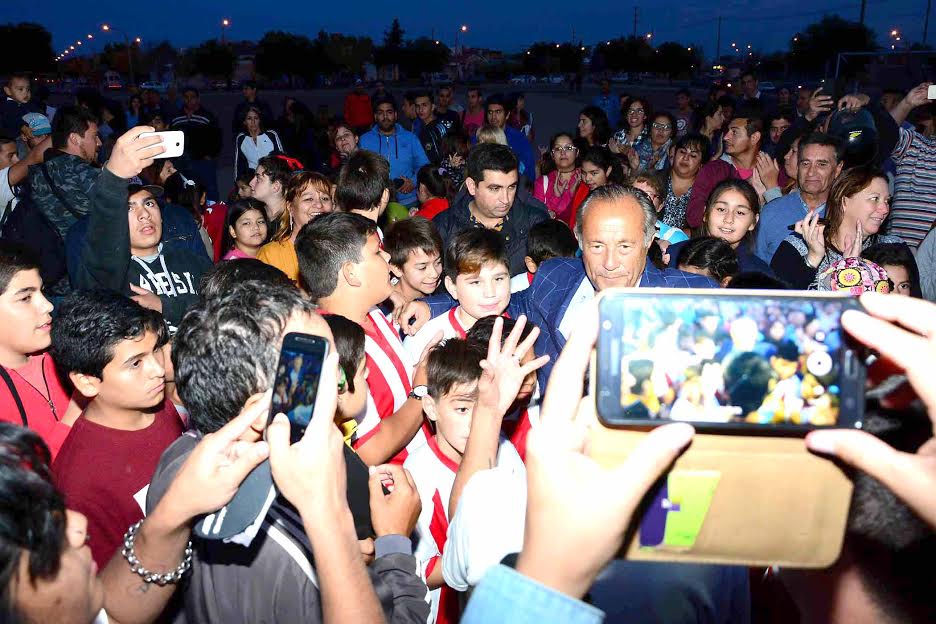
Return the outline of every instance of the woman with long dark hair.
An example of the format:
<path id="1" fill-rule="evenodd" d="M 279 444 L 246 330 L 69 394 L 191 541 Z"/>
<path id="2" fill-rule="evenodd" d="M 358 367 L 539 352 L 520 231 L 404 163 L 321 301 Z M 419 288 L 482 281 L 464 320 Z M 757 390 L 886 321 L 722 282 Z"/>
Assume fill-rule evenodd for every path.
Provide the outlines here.
<path id="1" fill-rule="evenodd" d="M 249 169 L 256 169 L 260 160 L 271 153 L 284 151 L 283 145 L 278 134 L 274 129 L 266 130 L 260 107 L 250 106 L 245 109 L 243 118 L 241 122 L 243 129 L 235 139 L 235 160 L 234 181 Z"/>

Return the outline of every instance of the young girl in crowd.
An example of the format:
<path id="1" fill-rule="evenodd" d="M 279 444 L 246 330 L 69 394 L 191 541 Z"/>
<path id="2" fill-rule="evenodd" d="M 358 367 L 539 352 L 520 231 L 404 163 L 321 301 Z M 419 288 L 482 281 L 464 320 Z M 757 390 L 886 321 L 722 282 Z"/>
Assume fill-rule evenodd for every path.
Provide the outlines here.
<path id="1" fill-rule="evenodd" d="M 617 184 L 624 184 L 625 176 L 619 160 L 611 152 L 608 148 L 600 146 L 593 146 L 584 150 L 580 155 L 580 162 L 581 182 L 575 191 L 570 210 L 569 224 L 574 230 L 578 209 L 592 190 L 610 183 Z"/>
<path id="2" fill-rule="evenodd" d="M 877 264 L 885 270 L 892 284 L 891 292 L 921 298 L 922 294 L 918 266 L 915 258 L 908 246 L 902 243 L 878 243 L 862 251 L 861 257 Z"/>
<path id="3" fill-rule="evenodd" d="M 449 181 L 438 166 L 428 164 L 421 167 L 417 173 L 417 196 L 421 206 L 414 216 L 420 216 L 430 220 L 439 213 L 449 208 L 449 198 L 450 190 Z"/>
<path id="4" fill-rule="evenodd" d="M 708 236 L 692 239 L 685 242 L 681 252 L 677 269 L 684 271 L 708 277 L 724 288 L 739 271 L 738 257 L 734 249 L 724 240 L 717 237 Z"/>
<path id="5" fill-rule="evenodd" d="M 752 252 L 752 246 L 761 208 L 756 192 L 747 181 L 736 179 L 728 179 L 717 185 L 709 196 L 699 235 L 719 238 L 725 241 L 737 253 L 737 261 L 742 272 L 756 271 L 772 276 L 772 269 Z M 676 269 L 681 263 L 681 254 L 687 242 L 672 244 L 667 251 L 669 256 L 669 266 Z"/>
<path id="6" fill-rule="evenodd" d="M 227 221 L 222 244 L 223 260 L 251 258 L 255 258 L 267 239 L 268 229 L 263 204 L 255 199 L 247 198 L 235 202 L 228 208 Z"/>

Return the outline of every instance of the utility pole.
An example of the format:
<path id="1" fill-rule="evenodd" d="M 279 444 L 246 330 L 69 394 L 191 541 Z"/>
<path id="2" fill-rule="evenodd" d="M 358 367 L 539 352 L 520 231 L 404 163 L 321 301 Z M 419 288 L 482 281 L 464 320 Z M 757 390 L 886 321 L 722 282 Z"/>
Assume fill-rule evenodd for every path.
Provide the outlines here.
<path id="1" fill-rule="evenodd" d="M 867 0 L 861 0 L 860 14 L 860 18 L 859 20 L 860 24 L 864 25 L 865 19 L 866 8 L 866 4 Z"/>
<path id="2" fill-rule="evenodd" d="M 927 44 L 928 28 L 928 23 L 930 15 L 931 5 L 931 0 L 927 0 L 927 5 L 924 22 L 922 42 L 924 46 Z"/>
<path id="3" fill-rule="evenodd" d="M 639 7 L 635 6 L 634 9 L 633 32 L 633 38 L 637 37 L 638 18 L 639 12 Z"/>
<path id="4" fill-rule="evenodd" d="M 716 45 L 715 64 L 719 64 L 720 54 L 720 43 L 721 33 L 722 17 L 720 14 L 717 19 L 717 30 Z"/>

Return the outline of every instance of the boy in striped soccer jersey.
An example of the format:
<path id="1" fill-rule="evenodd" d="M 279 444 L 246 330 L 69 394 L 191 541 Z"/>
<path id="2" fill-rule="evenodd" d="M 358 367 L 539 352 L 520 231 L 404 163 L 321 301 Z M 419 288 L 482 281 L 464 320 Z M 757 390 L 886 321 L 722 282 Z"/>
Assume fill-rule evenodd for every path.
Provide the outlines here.
<path id="1" fill-rule="evenodd" d="M 455 338 L 444 341 L 429 352 L 427 360 L 428 393 L 423 399 L 423 408 L 428 419 L 434 423 L 435 434 L 428 438 L 428 444 L 409 455 L 404 466 L 411 473 L 422 502 L 422 508 L 416 527 L 417 543 L 415 553 L 419 572 L 423 575 L 430 590 L 431 609 L 429 623 L 447 624 L 458 621 L 458 599 L 455 591 L 443 583 L 441 558 L 447 537 L 449 501 L 471 428 L 472 416 L 478 399 L 479 381 L 483 373 L 479 362 L 487 356 L 477 343 Z M 517 471 L 523 471 L 522 461 L 511 443 L 501 436 L 497 449 L 496 464 Z"/>
<path id="2" fill-rule="evenodd" d="M 404 340 L 404 346 L 412 357 L 418 357 L 437 333 L 441 332 L 444 338 L 465 338 L 467 332 L 477 320 L 486 316 L 503 314 L 510 302 L 510 283 L 509 260 L 505 246 L 501 238 L 495 231 L 483 228 L 475 228 L 461 231 L 450 240 L 445 252 L 444 273 L 444 285 L 450 295 L 457 301 L 458 305 L 445 314 L 428 321 L 415 335 Z"/>
<path id="3" fill-rule="evenodd" d="M 426 444 L 421 400 L 413 388 L 425 385 L 425 370 L 405 350 L 398 334 L 377 306 L 391 295 L 389 256 L 382 248 L 374 221 L 353 213 L 334 212 L 320 216 L 302 229 L 295 244 L 301 274 L 310 298 L 319 305 L 322 314 L 340 314 L 364 328 L 368 392 L 367 407 L 357 426 L 353 446 L 366 465 L 377 465 L 390 462 L 401 464 L 409 453 Z"/>

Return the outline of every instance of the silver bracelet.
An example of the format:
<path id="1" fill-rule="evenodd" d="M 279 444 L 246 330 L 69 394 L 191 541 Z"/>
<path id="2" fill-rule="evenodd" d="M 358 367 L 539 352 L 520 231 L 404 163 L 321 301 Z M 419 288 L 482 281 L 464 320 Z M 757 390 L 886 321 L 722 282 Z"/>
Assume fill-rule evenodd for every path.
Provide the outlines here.
<path id="1" fill-rule="evenodd" d="M 137 533 L 144 520 L 140 520 L 129 528 L 125 534 L 123 547 L 121 553 L 128 563 L 132 572 L 140 576 L 145 583 L 154 583 L 161 587 L 179 582 L 185 574 L 191 568 L 193 552 L 191 540 L 187 543 L 182 561 L 176 569 L 166 574 L 158 574 L 145 569 L 135 554 L 134 545 Z"/>

